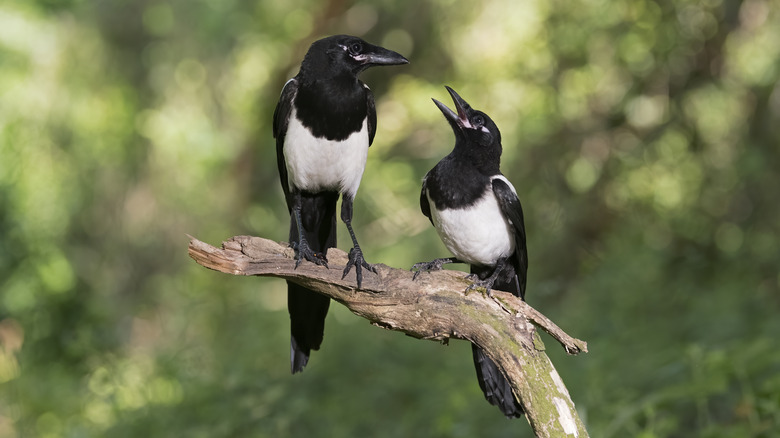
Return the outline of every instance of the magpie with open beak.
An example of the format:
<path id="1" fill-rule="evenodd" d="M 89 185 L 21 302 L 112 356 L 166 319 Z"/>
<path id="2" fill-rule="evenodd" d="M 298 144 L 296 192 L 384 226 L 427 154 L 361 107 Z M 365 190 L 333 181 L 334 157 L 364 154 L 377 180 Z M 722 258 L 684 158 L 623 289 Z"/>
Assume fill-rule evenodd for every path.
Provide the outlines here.
<path id="1" fill-rule="evenodd" d="M 528 263 L 523 213 L 515 188 L 500 172 L 500 158 L 502 153 L 501 136 L 498 128 L 488 115 L 481 111 L 475 110 L 450 87 L 446 87 L 455 105 L 456 112 L 434 99 L 435 103 L 450 124 L 455 134 L 455 146 L 451 153 L 445 157 L 424 177 L 420 200 L 421 210 L 434 226 L 446 247 L 455 257 L 438 259 L 414 265 L 415 277 L 421 272 L 441 269 L 445 263 L 468 263 L 474 284 L 466 290 L 484 286 L 488 293 L 494 288 L 510 292 L 524 299 Z M 489 402 L 497 406 L 509 419 L 523 415 L 522 405 L 514 397 L 509 383 L 493 361 L 478 346 L 471 344 L 479 384 Z"/>
<path id="2" fill-rule="evenodd" d="M 355 266 L 357 288 L 362 286 L 363 269 L 374 272 L 374 267 L 366 262 L 352 227 L 353 202 L 365 168 L 368 150 L 376 134 L 377 118 L 374 99 L 371 91 L 357 76 L 371 66 L 407 64 L 408 60 L 396 52 L 370 44 L 357 37 L 337 35 L 318 40 L 311 45 L 303 60 L 298 74 L 285 84 L 274 113 L 273 132 L 276 141 L 278 169 L 291 221 L 289 239 L 296 252 L 296 267 L 304 260 L 327 266 L 326 251 L 336 245 L 336 203 L 341 194 L 342 200 L 340 215 L 348 230 L 353 243 L 343 277 Z M 288 308 L 291 320 L 291 367 L 293 373 L 302 371 L 309 359 L 310 351 L 319 349 L 323 337 L 324 323 L 330 299 L 304 287 L 288 282 Z"/>

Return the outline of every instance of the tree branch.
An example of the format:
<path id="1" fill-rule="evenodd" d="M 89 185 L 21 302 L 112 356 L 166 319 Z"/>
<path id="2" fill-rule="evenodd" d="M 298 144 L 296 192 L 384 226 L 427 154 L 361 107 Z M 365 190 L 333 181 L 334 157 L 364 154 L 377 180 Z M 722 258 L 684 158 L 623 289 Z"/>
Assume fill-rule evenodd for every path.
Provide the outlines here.
<path id="1" fill-rule="evenodd" d="M 569 355 L 587 351 L 587 344 L 568 335 L 550 320 L 517 297 L 503 291 L 493 291 L 493 300 L 480 293 L 463 294 L 470 283 L 462 272 L 445 270 L 420 275 L 415 281 L 411 272 L 378 264 L 376 275 L 367 272 L 363 279 L 363 288 L 357 291 L 353 274 L 341 280 L 341 269 L 331 269 L 305 262 L 294 269 L 294 252 L 288 245 L 257 237 L 237 236 L 223 243 L 222 250 L 190 237 L 189 254 L 197 263 L 214 270 L 235 275 L 254 275 L 284 278 L 328 296 L 375 325 L 423 339 L 446 341 L 450 338 L 464 339 L 477 344 L 504 372 L 525 410 L 528 420 L 538 437 L 588 437 L 587 432 L 560 377 L 544 352 L 544 346 L 531 321 L 561 343 Z M 347 262 L 347 253 L 332 247 L 327 254 L 330 266 L 344 266 Z"/>

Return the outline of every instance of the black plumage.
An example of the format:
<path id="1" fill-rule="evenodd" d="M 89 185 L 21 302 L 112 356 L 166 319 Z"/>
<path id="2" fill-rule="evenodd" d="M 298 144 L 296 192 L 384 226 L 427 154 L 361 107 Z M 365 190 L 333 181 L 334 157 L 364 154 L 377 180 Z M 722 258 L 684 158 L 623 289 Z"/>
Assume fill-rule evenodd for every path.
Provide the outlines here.
<path id="1" fill-rule="evenodd" d="M 485 113 L 475 110 L 453 90 L 447 87 L 455 105 L 457 114 L 439 101 L 433 100 L 451 125 L 457 139 L 453 151 L 439 162 L 424 178 L 420 199 L 421 210 L 434 226 L 445 245 L 456 256 L 417 264 L 413 268 L 416 277 L 420 272 L 440 269 L 445 263 L 468 263 L 474 284 L 469 289 L 478 286 L 485 287 L 489 293 L 494 288 L 507 291 L 524 299 L 528 263 L 522 207 L 513 186 L 500 172 L 500 159 L 502 151 L 500 132 L 494 122 Z M 509 383 L 496 365 L 480 348 L 472 344 L 473 357 L 479 384 L 489 402 L 497 406 L 507 417 L 514 418 L 523 415 L 522 406 L 512 393 Z"/>
<path id="2" fill-rule="evenodd" d="M 289 237 L 291 245 L 296 249 L 296 267 L 304 260 L 327 266 L 326 253 L 328 248 L 336 247 L 336 201 L 342 196 L 341 218 L 346 225 L 353 243 L 343 275 L 355 267 L 358 289 L 362 284 L 363 268 L 374 272 L 373 267 L 366 262 L 352 227 L 353 203 L 365 166 L 367 151 L 375 136 L 377 119 L 374 99 L 370 90 L 357 76 L 370 66 L 404 64 L 409 62 L 398 53 L 368 43 L 359 38 L 346 35 L 337 35 L 318 40 L 312 44 L 304 58 L 299 73 L 285 84 L 274 114 L 273 131 L 276 141 L 278 169 L 291 221 Z M 291 365 L 293 373 L 301 371 L 307 363 L 311 350 L 319 349 L 323 336 L 324 321 L 328 310 L 329 298 L 288 281 L 288 308 L 291 320 Z"/>

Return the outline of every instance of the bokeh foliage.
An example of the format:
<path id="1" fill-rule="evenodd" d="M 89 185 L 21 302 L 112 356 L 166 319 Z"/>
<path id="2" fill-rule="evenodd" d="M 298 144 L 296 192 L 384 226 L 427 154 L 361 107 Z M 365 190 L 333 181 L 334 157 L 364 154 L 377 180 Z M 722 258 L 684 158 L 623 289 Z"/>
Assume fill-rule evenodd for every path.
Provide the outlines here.
<path id="1" fill-rule="evenodd" d="M 186 232 L 213 243 L 241 233 L 285 240 L 288 221 L 279 185 L 270 122 L 278 94 L 314 38 L 336 33 L 356 34 L 405 54 L 411 65 L 372 70 L 363 75 L 376 94 L 380 125 L 356 203 L 355 226 L 369 260 L 399 267 L 448 254 L 418 207 L 419 179 L 452 147 L 452 133 L 429 98 L 447 101 L 444 83 L 496 120 L 504 137 L 503 171 L 517 187 L 525 208 L 530 258 L 528 301 L 590 344 L 590 354 L 568 358 L 552 340 L 548 349 L 593 437 L 780 437 L 780 241 L 780 2 L 776 0 L 573 0 L 368 2 L 239 0 L 5 0 L 0 6 L 0 437 L 155 436 L 532 436 L 524 421 L 508 421 L 484 401 L 475 380 L 467 343 L 444 347 L 375 328 L 334 304 L 322 348 L 302 375 L 289 376 L 285 283 L 275 279 L 236 278 L 204 270 L 186 257 Z"/>

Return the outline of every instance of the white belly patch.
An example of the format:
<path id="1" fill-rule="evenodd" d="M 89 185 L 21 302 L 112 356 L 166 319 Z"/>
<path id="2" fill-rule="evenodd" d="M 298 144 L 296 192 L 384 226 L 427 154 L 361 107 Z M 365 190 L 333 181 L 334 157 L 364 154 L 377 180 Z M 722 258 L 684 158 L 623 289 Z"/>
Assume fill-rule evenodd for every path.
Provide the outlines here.
<path id="1" fill-rule="evenodd" d="M 314 137 L 310 131 L 298 121 L 295 109 L 293 108 L 285 138 L 284 147 L 284 152 L 289 184 L 305 191 L 337 190 L 342 193 L 348 194 L 354 197 L 358 189 L 365 168 L 369 146 L 367 124 L 364 119 L 361 130 L 349 136 L 345 141 L 334 141 Z"/>
<path id="2" fill-rule="evenodd" d="M 514 232 L 509 222 L 504 217 L 493 193 L 491 189 L 476 203 L 467 209 L 452 209 L 438 210 L 428 195 L 433 222 L 438 233 L 445 246 L 460 260 L 472 264 L 486 266 L 493 266 L 499 258 L 510 256 L 514 252 L 515 246 Z"/>

